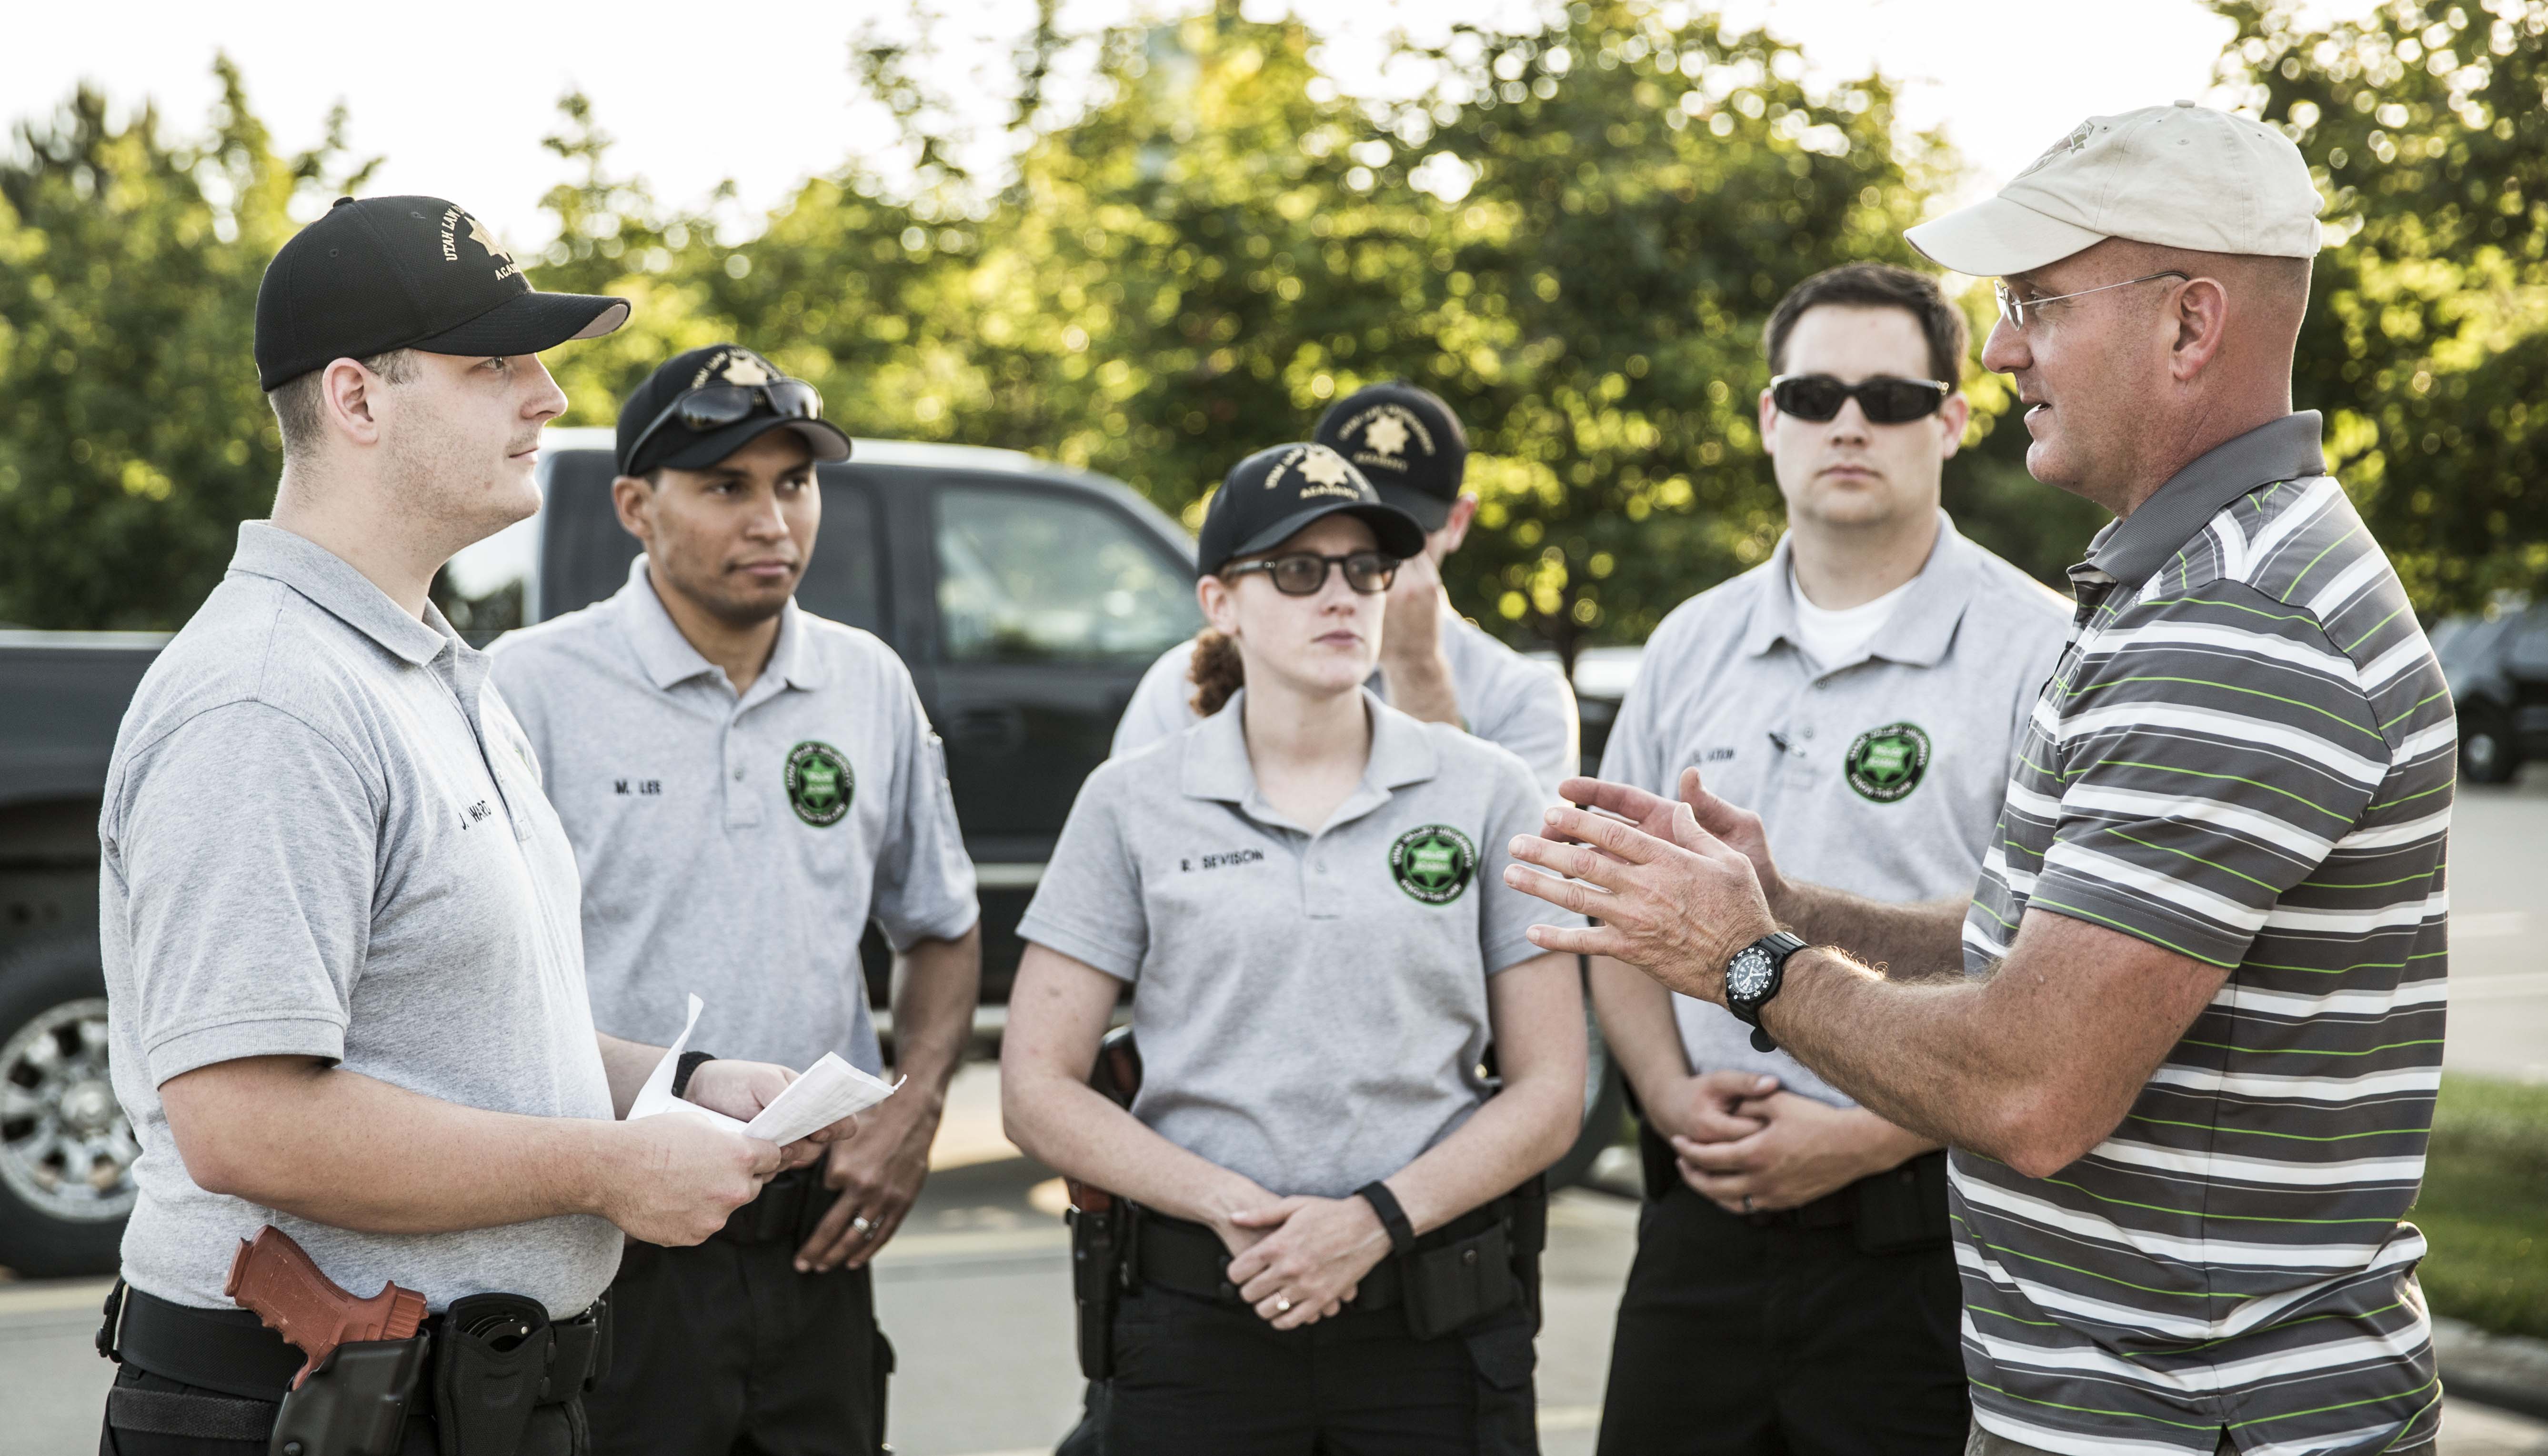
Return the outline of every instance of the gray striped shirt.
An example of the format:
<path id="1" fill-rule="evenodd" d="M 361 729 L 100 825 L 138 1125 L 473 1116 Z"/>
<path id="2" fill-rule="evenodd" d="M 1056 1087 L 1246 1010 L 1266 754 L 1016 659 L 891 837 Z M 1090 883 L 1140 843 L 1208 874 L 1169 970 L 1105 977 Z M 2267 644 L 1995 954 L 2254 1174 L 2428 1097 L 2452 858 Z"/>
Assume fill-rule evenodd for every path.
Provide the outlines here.
<path id="1" fill-rule="evenodd" d="M 2443 1045 L 2446 913 L 2444 851 L 2455 767 L 2455 727 L 2446 685 L 2393 569 L 2320 459 L 2317 413 L 2279 419 L 2211 451 L 2100 537 L 2075 579 L 2082 621 L 2032 717 L 1964 936 L 1969 968 L 1993 965 L 2031 906 L 2115 929 L 2230 971 L 2227 983 L 2153 1075 L 2119 1129 L 2078 1162 L 2044 1180 L 1959 1150 L 1952 1179 L 1976 1419 L 2001 1436 L 2060 1453 L 2212 1449 L 2222 1430 L 2248 1456 L 2400 1451 L 2433 1438 L 2440 1395 L 2415 1269 L 2425 1242 L 2404 1218 L 2420 1182 Z"/>

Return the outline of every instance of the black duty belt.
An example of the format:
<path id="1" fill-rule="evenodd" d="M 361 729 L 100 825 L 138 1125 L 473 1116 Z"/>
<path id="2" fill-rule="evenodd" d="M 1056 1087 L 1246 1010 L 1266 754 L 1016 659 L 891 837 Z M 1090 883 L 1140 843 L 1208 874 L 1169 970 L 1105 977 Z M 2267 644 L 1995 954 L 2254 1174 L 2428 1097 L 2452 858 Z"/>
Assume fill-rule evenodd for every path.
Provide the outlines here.
<path id="1" fill-rule="evenodd" d="M 1142 1209 L 1134 1225 L 1131 1265 L 1132 1281 L 1221 1303 L 1243 1303 L 1237 1287 L 1226 1278 L 1231 1256 L 1219 1234 L 1207 1226 Z M 1467 1239 L 1503 1220 L 1515 1199 L 1509 1195 L 1476 1209 L 1418 1238 L 1407 1256 L 1386 1256 L 1358 1282 L 1356 1297 L 1347 1310 L 1369 1312 L 1389 1310 L 1405 1302 L 1405 1260 Z"/>
<path id="2" fill-rule="evenodd" d="M 118 1282 L 109 1296 L 98 1341 L 100 1353 L 169 1380 L 249 1400 L 279 1403 L 306 1361 L 305 1355 L 246 1310 L 200 1309 L 161 1299 Z M 534 1405 L 557 1405 L 580 1395 L 604 1357 L 605 1326 L 597 1305 L 569 1320 L 552 1321 L 554 1352 Z M 428 1316 L 422 1327 L 436 1337 L 428 1358 L 440 1347 L 444 1315 Z"/>

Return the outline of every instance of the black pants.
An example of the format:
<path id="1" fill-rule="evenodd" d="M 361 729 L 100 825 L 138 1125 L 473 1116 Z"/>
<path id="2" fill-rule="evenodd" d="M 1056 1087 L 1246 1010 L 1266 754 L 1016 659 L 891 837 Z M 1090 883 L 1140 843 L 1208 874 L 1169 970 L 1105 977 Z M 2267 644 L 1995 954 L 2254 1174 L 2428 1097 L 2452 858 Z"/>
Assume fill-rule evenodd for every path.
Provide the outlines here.
<path id="1" fill-rule="evenodd" d="M 779 1197 L 790 1196 L 780 1183 L 800 1179 L 813 1185 L 801 1194 L 809 1218 L 787 1220 L 769 1237 L 744 1241 L 722 1234 L 694 1247 L 671 1248 L 630 1241 L 610 1294 L 614 1325 L 613 1357 L 607 1377 L 586 1398 L 595 1456 L 875 1456 L 883 1442 L 885 1377 L 892 1367 L 892 1351 L 873 1321 L 871 1274 L 866 1268 L 800 1275 L 792 1260 L 826 1193 L 808 1169 L 772 1184 Z"/>
<path id="2" fill-rule="evenodd" d="M 1859 1251 L 1852 1228 L 1762 1227 L 1720 1209 L 1684 1185 L 1643 1206 L 1638 1250 L 1620 1306 L 1597 1450 L 1609 1456 L 1961 1456 L 1970 1419 L 1959 1347 L 1961 1293 L 1949 1246 L 1875 1255 Z"/>
<path id="3" fill-rule="evenodd" d="M 1104 1456 L 1530 1456 L 1537 1451 L 1532 1374 L 1535 1355 L 1530 1316 L 1517 1308 L 1472 1331 L 1419 1341 L 1407 1331 L 1403 1310 L 1349 1312 L 1297 1330 L 1277 1331 L 1244 1307 L 1146 1288 L 1123 1300 L 1114 1328 L 1115 1373 L 1101 1402 Z"/>
<path id="4" fill-rule="evenodd" d="M 270 1446 L 265 1438 L 245 1440 L 171 1433 L 166 1427 L 183 1424 L 182 1405 L 154 1412 L 162 1418 L 141 1420 L 153 1429 L 118 1428 L 111 1414 L 101 1433 L 100 1456 L 265 1456 Z M 535 1408 L 527 1421 L 516 1456 L 585 1456 L 584 1417 L 578 1402 Z M 400 1456 L 439 1456 L 430 1392 L 419 1389 L 404 1432 Z M 115 1387 L 157 1394 L 213 1397 L 228 1403 L 240 1399 L 148 1373 L 129 1360 L 118 1368 Z"/>

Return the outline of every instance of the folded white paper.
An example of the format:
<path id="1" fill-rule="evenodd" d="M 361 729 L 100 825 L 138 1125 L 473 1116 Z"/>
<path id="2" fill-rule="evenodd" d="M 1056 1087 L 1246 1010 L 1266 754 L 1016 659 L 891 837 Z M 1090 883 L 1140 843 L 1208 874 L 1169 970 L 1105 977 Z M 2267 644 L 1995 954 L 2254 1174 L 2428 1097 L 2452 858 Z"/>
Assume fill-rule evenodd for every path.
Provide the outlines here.
<path id="1" fill-rule="evenodd" d="M 673 1095 L 670 1084 L 703 1008 L 701 997 L 688 996 L 688 1018 L 682 1033 L 640 1088 L 628 1114 L 630 1121 L 668 1113 L 701 1120 L 783 1145 L 883 1101 L 899 1089 L 900 1079 L 889 1084 L 851 1065 L 835 1053 L 828 1052 L 793 1081 L 748 1124 Z"/>

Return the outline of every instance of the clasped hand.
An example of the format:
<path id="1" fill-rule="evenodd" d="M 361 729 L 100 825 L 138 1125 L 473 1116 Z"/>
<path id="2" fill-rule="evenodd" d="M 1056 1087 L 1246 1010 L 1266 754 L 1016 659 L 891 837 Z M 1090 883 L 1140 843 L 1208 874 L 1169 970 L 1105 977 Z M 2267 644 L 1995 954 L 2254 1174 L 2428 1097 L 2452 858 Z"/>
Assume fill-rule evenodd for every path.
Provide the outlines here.
<path id="1" fill-rule="evenodd" d="M 1517 836 L 1511 843 L 1506 884 L 1598 921 L 1588 928 L 1534 926 L 1528 938 L 1546 951 L 1606 956 L 1639 967 L 1673 990 L 1722 1005 L 1724 969 L 1736 952 L 1777 929 L 1762 870 L 1769 861 L 1757 819 L 1704 792 L 1695 769 L 1684 771 L 1679 801 L 1595 778 L 1570 778 L 1559 786 L 1563 797 L 1586 808 L 1563 806 L 1548 809 L 1542 836 Z"/>
<path id="2" fill-rule="evenodd" d="M 1336 1314 L 1357 1294 L 1359 1283 L 1390 1251 L 1389 1235 L 1369 1204 L 1359 1197 L 1332 1199 L 1296 1196 L 1230 1215 L 1224 1236 L 1234 1254 L 1226 1276 L 1258 1315 L 1278 1329 L 1295 1329 Z"/>

